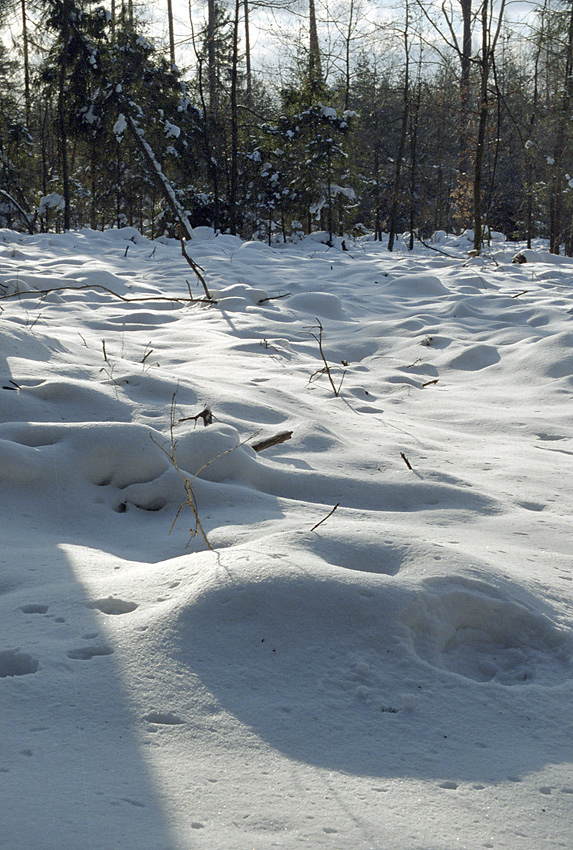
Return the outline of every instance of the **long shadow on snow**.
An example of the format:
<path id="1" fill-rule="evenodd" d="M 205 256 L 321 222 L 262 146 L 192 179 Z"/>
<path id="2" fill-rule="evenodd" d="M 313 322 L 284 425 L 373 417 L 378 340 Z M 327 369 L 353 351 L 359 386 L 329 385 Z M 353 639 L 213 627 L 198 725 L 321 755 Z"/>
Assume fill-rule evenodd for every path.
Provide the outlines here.
<path id="1" fill-rule="evenodd" d="M 94 607 L 64 554 L 49 536 L 41 546 L 26 543 L 26 526 L 12 524 L 4 503 L 0 572 L 0 704 L 4 733 L 0 773 L 9 790 L 10 805 L 4 805 L 2 816 L 2 846 L 53 849 L 88 847 L 92 850 L 140 850 L 143 840 L 146 850 L 167 850 L 176 844 L 164 819 L 157 789 L 141 755 L 141 742 L 133 730 L 142 722 L 129 707 L 117 661 L 122 651 L 105 632 L 106 613 Z"/>
<path id="2" fill-rule="evenodd" d="M 254 566 L 232 570 L 237 554 L 222 552 L 209 582 L 202 571 L 201 586 L 182 606 L 169 640 L 178 662 L 198 676 L 222 706 L 269 744 L 291 759 L 328 769 L 363 775 L 493 782 L 530 773 L 550 762 L 573 760 L 573 743 L 562 727 L 572 697 L 572 638 L 557 627 L 541 601 L 508 580 L 494 586 L 461 575 L 401 584 L 394 575 L 357 574 L 356 569 L 337 569 L 312 557 L 298 560 L 290 551 L 251 556 Z M 221 580 L 223 566 L 229 578 Z"/>

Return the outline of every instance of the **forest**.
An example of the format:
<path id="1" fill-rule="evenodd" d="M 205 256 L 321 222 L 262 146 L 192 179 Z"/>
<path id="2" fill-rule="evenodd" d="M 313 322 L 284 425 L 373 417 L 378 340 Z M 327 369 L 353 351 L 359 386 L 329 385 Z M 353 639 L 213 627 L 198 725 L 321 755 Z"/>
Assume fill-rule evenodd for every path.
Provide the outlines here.
<path id="1" fill-rule="evenodd" d="M 272 242 L 294 240 L 316 229 L 338 236 L 370 234 L 393 250 L 397 234 L 405 234 L 406 245 L 428 241 L 436 231 L 473 232 L 473 250 L 479 253 L 493 230 L 512 240 L 546 239 L 553 254 L 573 255 L 573 3 L 562 0 L 539 0 L 518 23 L 507 0 L 406 0 L 392 7 L 373 0 L 349 0 L 329 5 L 321 0 L 207 0 L 190 16 L 185 52 L 174 36 L 172 0 L 164 8 L 166 38 L 151 36 L 147 7 L 128 0 L 112 0 L 111 8 L 84 0 L 0 0 L 4 27 L 0 47 L 0 226 L 29 233 L 134 226 L 150 239 L 163 235 L 190 237 L 194 227 L 206 225 L 220 232 Z M 258 8 L 275 8 L 289 29 L 279 56 L 258 61 L 252 47 L 252 19 Z"/>

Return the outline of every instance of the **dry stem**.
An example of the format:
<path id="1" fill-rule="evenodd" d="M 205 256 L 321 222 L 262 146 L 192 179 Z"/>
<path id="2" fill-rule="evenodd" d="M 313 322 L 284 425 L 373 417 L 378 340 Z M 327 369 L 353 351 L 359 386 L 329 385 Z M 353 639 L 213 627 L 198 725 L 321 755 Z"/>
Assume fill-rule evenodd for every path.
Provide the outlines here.
<path id="1" fill-rule="evenodd" d="M 317 343 L 319 348 L 319 352 L 324 365 L 322 369 L 318 370 L 311 375 L 309 379 L 310 384 L 314 378 L 322 374 L 326 374 L 329 380 L 334 393 L 335 397 L 339 396 L 341 387 L 346 373 L 345 370 L 337 388 L 335 384 L 332 375 L 330 366 L 327 361 L 322 347 L 323 333 L 323 327 L 318 317 L 317 320 L 318 336 L 314 331 L 314 327 L 310 328 L 307 332 Z"/>

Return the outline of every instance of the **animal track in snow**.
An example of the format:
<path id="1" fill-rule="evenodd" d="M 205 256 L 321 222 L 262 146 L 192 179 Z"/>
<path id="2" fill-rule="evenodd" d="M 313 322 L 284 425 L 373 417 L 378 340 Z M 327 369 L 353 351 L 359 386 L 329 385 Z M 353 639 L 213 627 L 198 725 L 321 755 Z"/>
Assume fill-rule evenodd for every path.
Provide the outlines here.
<path id="1" fill-rule="evenodd" d="M 39 663 L 37 659 L 25 652 L 23 652 L 18 648 L 6 650 L 0 651 L 0 678 L 11 677 L 25 675 L 37 672 L 39 667 Z"/>
<path id="2" fill-rule="evenodd" d="M 405 612 L 404 621 L 410 633 L 414 650 L 421 659 L 433 666 L 479 682 L 493 681 L 506 686 L 524 685 L 533 682 L 539 685 L 556 686 L 571 678 L 572 638 L 544 616 L 509 598 L 504 597 L 500 591 L 483 583 L 460 578 L 456 581 L 445 580 L 436 586 L 434 581 L 431 591 L 420 593 L 415 604 Z"/>
<path id="3" fill-rule="evenodd" d="M 138 604 L 110 596 L 106 598 L 99 599 L 87 604 L 87 608 L 96 609 L 108 615 L 118 615 L 130 613 L 137 609 Z"/>

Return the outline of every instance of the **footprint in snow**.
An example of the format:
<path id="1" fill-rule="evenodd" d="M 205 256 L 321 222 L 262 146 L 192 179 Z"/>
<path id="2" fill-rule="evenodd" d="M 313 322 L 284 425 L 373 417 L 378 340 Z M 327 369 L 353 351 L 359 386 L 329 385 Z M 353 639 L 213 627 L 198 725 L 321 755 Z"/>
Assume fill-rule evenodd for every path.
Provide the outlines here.
<path id="1" fill-rule="evenodd" d="M 108 615 L 118 615 L 130 613 L 137 609 L 138 605 L 139 604 L 111 596 L 95 600 L 85 606 L 92 609 L 96 609 Z"/>
<path id="2" fill-rule="evenodd" d="M 0 678 L 19 676 L 35 673 L 39 670 L 39 661 L 26 652 L 22 652 L 19 648 L 0 650 Z"/>
<path id="3" fill-rule="evenodd" d="M 150 711 L 143 719 L 152 724 L 172 726 L 175 725 L 181 725 L 185 722 L 182 719 L 172 712 Z"/>

